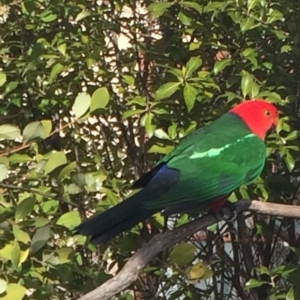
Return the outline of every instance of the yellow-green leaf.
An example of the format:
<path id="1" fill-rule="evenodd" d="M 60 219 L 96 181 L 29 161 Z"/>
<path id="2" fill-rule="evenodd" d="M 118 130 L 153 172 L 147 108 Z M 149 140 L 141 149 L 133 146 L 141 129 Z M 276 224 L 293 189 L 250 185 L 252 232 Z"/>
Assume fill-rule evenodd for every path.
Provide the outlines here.
<path id="1" fill-rule="evenodd" d="M 171 2 L 162 2 L 158 3 L 153 3 L 148 6 L 148 10 L 152 13 L 155 18 L 157 18 L 162 15 L 165 11 L 167 9 L 174 3 Z"/>
<path id="2" fill-rule="evenodd" d="M 57 63 L 52 67 L 48 80 L 50 84 L 53 83 L 53 82 L 59 74 L 63 72 L 64 68 L 63 64 Z"/>
<path id="3" fill-rule="evenodd" d="M 7 289 L 8 284 L 7 284 L 6 280 L 5 280 L 1 278 L 0 279 L 0 294 L 4 293 Z M 0 298 L 1 300 L 1 295 Z"/>
<path id="4" fill-rule="evenodd" d="M 129 110 L 124 112 L 122 116 L 122 120 L 126 120 L 128 118 L 133 116 L 142 114 L 145 111 L 141 109 L 136 109 L 138 110 Z"/>
<path id="5" fill-rule="evenodd" d="M 52 152 L 49 157 L 44 167 L 45 173 L 45 174 L 49 174 L 50 173 L 57 168 L 63 165 L 67 164 L 67 159 L 65 153 L 61 151 L 57 152 Z"/>
<path id="6" fill-rule="evenodd" d="M 90 112 L 92 112 L 98 109 L 101 109 L 106 107 L 110 99 L 108 91 L 106 87 L 101 87 L 94 91 L 94 92 L 92 95 L 90 107 Z"/>
<path id="7" fill-rule="evenodd" d="M 196 283 L 200 281 L 200 280 L 204 280 L 212 277 L 213 275 L 213 273 L 211 269 L 206 265 L 205 265 L 203 261 L 199 261 L 199 262 L 192 266 L 187 268 L 185 272 L 186 277 L 189 282 L 192 283 Z"/>
<path id="8" fill-rule="evenodd" d="M 180 82 L 170 82 L 163 84 L 156 92 L 156 99 L 159 100 L 170 97 L 172 95 L 179 89 Z"/>
<path id="9" fill-rule="evenodd" d="M 88 110 L 90 106 L 91 102 L 91 98 L 89 94 L 85 92 L 82 92 L 78 94 L 73 105 L 72 109 L 74 113 L 76 118 L 79 118 L 83 116 Z"/>
<path id="10" fill-rule="evenodd" d="M 0 295 L 0 300 L 19 300 L 23 299 L 26 294 L 26 288 L 18 284 L 13 283 L 9 283 L 7 286 L 6 292 L 5 295 L 1 296 Z"/>
<path id="11" fill-rule="evenodd" d="M 187 107 L 188 112 L 190 112 L 194 106 L 195 104 L 196 97 L 198 92 L 196 88 L 189 84 L 186 84 L 184 87 L 183 93 L 185 102 Z"/>
<path id="12" fill-rule="evenodd" d="M 75 22 L 77 22 L 89 16 L 90 16 L 91 13 L 87 10 L 85 10 L 81 11 L 77 16 L 76 15 Z"/>
<path id="13" fill-rule="evenodd" d="M 57 249 L 56 252 L 58 254 L 59 258 L 60 264 L 68 263 L 71 259 L 71 256 L 74 251 L 72 248 L 60 248 L 62 249 Z"/>
<path id="14" fill-rule="evenodd" d="M 202 64 L 202 59 L 198 57 L 191 57 L 189 61 L 187 62 L 186 67 L 186 78 L 189 78 L 191 74 L 199 68 Z"/>
<path id="15" fill-rule="evenodd" d="M 25 143 L 30 140 L 32 140 L 36 138 L 44 138 L 45 134 L 45 130 L 44 127 L 41 122 L 37 121 L 35 122 L 29 123 L 25 128 L 23 132 L 23 142 Z"/>
<path id="16" fill-rule="evenodd" d="M 15 240 L 13 245 L 11 253 L 11 258 L 12 266 L 15 270 L 19 265 L 20 263 L 21 251 L 18 241 Z"/>
<path id="17" fill-rule="evenodd" d="M 20 129 L 16 126 L 8 124 L 3 124 L 5 125 L 0 125 L 0 139 L 9 140 L 14 140 L 20 136 Z"/>
<path id="18" fill-rule="evenodd" d="M 244 70 L 241 73 L 242 77 L 241 84 L 242 94 L 245 99 L 251 90 L 251 87 L 253 82 L 253 78 L 251 74 Z"/>
<path id="19" fill-rule="evenodd" d="M 46 138 L 48 137 L 52 130 L 52 124 L 51 120 L 42 120 L 41 123 L 44 128 L 44 136 L 42 137 Z"/>
<path id="20" fill-rule="evenodd" d="M 0 182 L 2 182 L 7 176 L 8 169 L 6 165 L 1 163 L 0 164 Z"/>
<path id="21" fill-rule="evenodd" d="M 17 225 L 13 225 L 13 232 L 14 236 L 16 239 L 17 240 L 21 242 L 26 244 L 30 242 L 30 237 L 28 233 L 20 229 Z"/>
<path id="22" fill-rule="evenodd" d="M 78 211 L 72 211 L 64 214 L 57 220 L 56 224 L 59 225 L 63 226 L 67 228 L 72 229 L 79 225 L 81 222 L 81 220 L 80 215 Z"/>
<path id="23" fill-rule="evenodd" d="M 0 87 L 3 86 L 7 79 L 7 77 L 5 73 L 4 72 L 0 72 Z"/>

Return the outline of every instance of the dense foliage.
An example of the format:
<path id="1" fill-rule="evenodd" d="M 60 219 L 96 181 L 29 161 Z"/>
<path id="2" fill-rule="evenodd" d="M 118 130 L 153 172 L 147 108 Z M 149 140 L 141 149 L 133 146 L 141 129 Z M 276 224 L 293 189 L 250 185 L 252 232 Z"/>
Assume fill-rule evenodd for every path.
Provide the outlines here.
<path id="1" fill-rule="evenodd" d="M 163 222 L 159 215 L 140 231 L 141 226 L 99 248 L 89 244 L 86 238 L 72 234 L 73 228 L 96 211 L 102 211 L 122 200 L 131 192 L 130 184 L 153 165 L 161 155 L 167 153 L 187 134 L 215 119 L 244 98 L 262 97 L 276 103 L 282 112 L 279 129 L 268 138 L 268 160 L 262 176 L 252 186 L 240 188 L 231 199 L 245 198 L 297 205 L 299 197 L 299 143 L 298 139 L 300 71 L 300 4 L 296 1 L 239 0 L 217 1 L 202 0 L 169 2 L 121 0 L 111 1 L 5 0 L 0 3 L 0 191 L 0 299 L 74 299 L 98 286 L 113 275 L 142 243 L 162 228 Z M 198 299 L 280 299 L 299 299 L 299 226 L 295 220 L 246 214 L 239 216 L 237 222 L 219 224 L 164 252 L 145 269 L 138 281 L 118 299 Z M 176 223 L 181 225 L 189 220 L 189 216 L 183 214 Z"/>

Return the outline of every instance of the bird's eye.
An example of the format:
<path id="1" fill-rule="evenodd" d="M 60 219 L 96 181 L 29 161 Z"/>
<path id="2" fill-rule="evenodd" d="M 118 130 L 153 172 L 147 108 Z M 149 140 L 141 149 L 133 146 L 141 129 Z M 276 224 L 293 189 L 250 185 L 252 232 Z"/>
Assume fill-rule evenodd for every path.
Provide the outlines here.
<path id="1" fill-rule="evenodd" d="M 266 109 L 265 114 L 267 117 L 271 117 L 271 113 L 268 109 L 267 111 Z"/>

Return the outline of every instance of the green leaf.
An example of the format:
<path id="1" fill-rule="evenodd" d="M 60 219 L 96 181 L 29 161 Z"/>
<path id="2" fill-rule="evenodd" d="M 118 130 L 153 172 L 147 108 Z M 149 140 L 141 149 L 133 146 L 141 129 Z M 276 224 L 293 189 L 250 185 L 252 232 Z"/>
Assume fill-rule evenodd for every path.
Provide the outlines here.
<path id="1" fill-rule="evenodd" d="M 14 236 L 16 239 L 17 240 L 25 244 L 29 243 L 30 241 L 30 237 L 28 233 L 20 229 L 17 225 L 13 225 L 13 232 Z"/>
<path id="2" fill-rule="evenodd" d="M 189 243 L 181 243 L 174 248 L 171 253 L 169 259 L 171 263 L 175 263 L 180 266 L 185 265 L 190 263 L 194 260 L 195 256 L 195 252 L 197 249 L 198 248 L 194 245 Z"/>
<path id="3" fill-rule="evenodd" d="M 166 146 L 152 145 L 150 149 L 147 151 L 150 153 L 154 153 L 167 154 L 171 152 L 174 148 L 173 146 Z"/>
<path id="4" fill-rule="evenodd" d="M 283 45 L 281 48 L 280 52 L 282 53 L 286 53 L 292 50 L 292 46 L 290 45 Z"/>
<path id="5" fill-rule="evenodd" d="M 153 135 L 155 131 L 156 127 L 153 123 L 154 114 L 150 113 L 146 113 L 148 114 L 145 114 L 144 119 L 146 132 L 149 138 L 151 138 Z"/>
<path id="6" fill-rule="evenodd" d="M 8 169 L 6 165 L 1 163 L 0 164 L 0 182 L 4 181 L 3 180 L 7 178 Z"/>
<path id="7" fill-rule="evenodd" d="M 225 69 L 226 67 L 231 65 L 232 61 L 232 59 L 230 58 L 226 58 L 228 59 L 224 59 L 220 61 L 216 61 L 215 66 L 214 64 L 214 69 L 213 71 L 215 75 L 216 75 Z"/>
<path id="8" fill-rule="evenodd" d="M 287 167 L 290 173 L 294 168 L 295 166 L 295 160 L 292 155 L 288 152 L 287 151 L 284 157 L 285 162 Z"/>
<path id="9" fill-rule="evenodd" d="M 55 251 L 58 255 L 59 256 L 59 260 L 60 264 L 64 264 L 70 262 L 72 258 L 73 257 L 71 257 L 74 251 L 72 248 L 60 248 L 62 249 L 58 249 Z"/>
<path id="10" fill-rule="evenodd" d="M 91 98 L 89 94 L 85 92 L 83 92 L 78 94 L 73 105 L 72 109 L 74 113 L 76 118 L 79 118 L 83 116 L 88 110 L 91 104 Z"/>
<path id="11" fill-rule="evenodd" d="M 18 284 L 13 283 L 9 283 L 7 286 L 6 292 L 5 296 L 2 297 L 1 295 L 0 300 L 20 300 L 24 298 L 26 294 L 26 288 Z"/>
<path id="12" fill-rule="evenodd" d="M 154 133 L 154 134 L 157 138 L 162 139 L 170 140 L 170 138 L 166 132 L 162 129 L 156 129 Z"/>
<path id="13" fill-rule="evenodd" d="M 92 112 L 98 109 L 102 109 L 106 107 L 109 101 L 109 95 L 108 91 L 106 87 L 102 87 L 100 88 L 99 88 L 95 91 L 94 92 L 91 99 L 90 110 L 90 112 Z"/>
<path id="14" fill-rule="evenodd" d="M 60 179 L 68 177 L 70 177 L 70 175 L 75 169 L 77 165 L 76 161 L 73 162 L 64 167 L 59 174 L 58 178 Z"/>
<path id="15" fill-rule="evenodd" d="M 136 104 L 140 106 L 145 107 L 146 105 L 146 97 L 138 96 L 136 96 L 131 100 L 126 103 L 126 105 L 130 106 L 128 105 Z"/>
<path id="16" fill-rule="evenodd" d="M 144 113 L 144 110 L 140 109 L 136 109 L 138 110 L 129 110 L 124 112 L 122 116 L 122 119 L 123 121 L 130 117 Z"/>
<path id="17" fill-rule="evenodd" d="M 19 128 L 16 126 L 8 124 L 3 124 L 5 125 L 0 125 L 0 139 L 9 140 L 14 140 L 19 137 L 21 133 Z"/>
<path id="18" fill-rule="evenodd" d="M 91 15 L 91 14 L 88 10 L 84 10 L 82 11 L 76 16 L 75 21 L 76 22 L 77 22 Z"/>
<path id="19" fill-rule="evenodd" d="M 284 139 L 287 141 L 292 141 L 299 138 L 300 136 L 300 131 L 293 131 L 287 135 Z"/>
<path id="20" fill-rule="evenodd" d="M 247 3 L 248 9 L 247 11 L 248 13 L 254 8 L 260 4 L 260 0 L 248 0 Z"/>
<path id="21" fill-rule="evenodd" d="M 156 99 L 159 100 L 170 97 L 172 95 L 179 89 L 180 82 L 170 82 L 163 84 L 156 92 Z"/>
<path id="22" fill-rule="evenodd" d="M 168 127 L 168 135 L 169 135 L 171 139 L 175 139 L 177 135 L 178 131 L 178 124 L 176 123 L 174 123 Z"/>
<path id="23" fill-rule="evenodd" d="M 32 159 L 29 155 L 25 154 L 14 153 L 14 154 L 9 157 L 10 164 L 11 163 L 25 163 L 31 161 L 32 161 Z"/>
<path id="24" fill-rule="evenodd" d="M 199 68 L 202 64 L 202 59 L 198 57 L 191 57 L 187 64 L 186 65 L 186 76 L 184 77 L 189 78 L 191 74 Z"/>
<path id="25" fill-rule="evenodd" d="M 43 227 L 51 222 L 50 221 L 50 220 L 46 218 L 39 217 L 35 217 L 34 220 L 34 226 L 37 227 Z M 56 202 L 57 204 L 57 201 Z"/>
<path id="26" fill-rule="evenodd" d="M 0 87 L 4 85 L 7 79 L 7 77 L 5 73 L 4 72 L 0 72 Z"/>
<path id="27" fill-rule="evenodd" d="M 251 48 L 247 48 L 243 50 L 242 55 L 247 58 L 250 57 L 256 56 L 255 49 Z"/>
<path id="28" fill-rule="evenodd" d="M 241 21 L 240 26 L 242 32 L 245 32 L 259 25 L 260 24 L 255 24 L 255 22 L 253 18 L 251 17 L 247 17 L 245 18 Z"/>
<path id="29" fill-rule="evenodd" d="M 44 134 L 43 138 L 47 138 L 51 132 L 52 128 L 52 124 L 51 120 L 42 120 L 41 123 L 44 128 Z"/>
<path id="30" fill-rule="evenodd" d="M 295 296 L 293 287 L 291 287 L 286 295 L 286 300 L 295 300 Z"/>
<path id="31" fill-rule="evenodd" d="M 253 79 L 252 75 L 247 72 L 248 71 L 243 70 L 241 73 L 242 78 L 241 83 L 242 94 L 245 100 L 251 90 L 252 82 L 253 84 Z"/>
<path id="32" fill-rule="evenodd" d="M 64 214 L 57 220 L 56 224 L 59 225 L 60 225 L 72 230 L 73 229 L 81 223 L 81 220 L 80 215 L 78 211 L 72 211 Z"/>
<path id="33" fill-rule="evenodd" d="M 15 240 L 12 248 L 11 255 L 11 260 L 13 269 L 19 268 L 18 267 L 20 263 L 21 251 L 21 250 L 18 242 Z"/>
<path id="34" fill-rule="evenodd" d="M 50 236 L 50 226 L 44 226 L 46 227 L 42 227 L 37 230 L 32 238 L 30 250 L 31 253 L 34 253 L 41 249 L 47 242 Z"/>
<path id="35" fill-rule="evenodd" d="M 10 162 L 10 161 L 7 157 L 1 156 L 0 157 L 0 164 L 2 164 L 8 167 Z"/>
<path id="36" fill-rule="evenodd" d="M 209 2 L 205 7 L 205 12 L 208 12 L 220 10 L 223 11 L 230 2 L 216 1 L 211 1 L 213 2 Z"/>
<path id="37" fill-rule="evenodd" d="M 52 22 L 57 19 L 57 15 L 52 13 L 51 12 L 50 10 L 49 13 L 46 15 L 41 17 L 41 20 L 46 23 Z"/>
<path id="38" fill-rule="evenodd" d="M 18 87 L 19 83 L 16 81 L 12 81 L 10 82 L 6 85 L 5 90 L 3 94 L 3 96 L 7 96 L 6 95 L 14 90 Z"/>
<path id="39" fill-rule="evenodd" d="M 60 53 L 64 56 L 66 56 L 66 51 L 67 47 L 66 43 L 63 43 L 61 44 L 57 47 Z"/>
<path id="40" fill-rule="evenodd" d="M 24 218 L 28 216 L 32 211 L 34 207 L 35 203 L 35 199 L 32 197 L 28 197 L 19 203 L 16 210 L 15 217 L 16 221 L 20 221 L 19 220 Z"/>
<path id="41" fill-rule="evenodd" d="M 214 223 L 216 224 L 213 224 L 207 227 L 207 231 L 208 230 L 212 232 L 216 232 L 218 229 L 218 223 Z"/>
<path id="42" fill-rule="evenodd" d="M 147 7 L 150 12 L 152 12 L 153 16 L 156 18 L 160 17 L 166 10 L 167 9 L 173 5 L 173 3 L 169 2 L 163 2 L 159 3 L 153 3 Z"/>
<path id="43" fill-rule="evenodd" d="M 201 14 L 203 13 L 203 7 L 199 4 L 195 2 L 188 1 L 186 2 L 179 2 L 179 4 L 186 7 L 191 8 L 197 11 Z"/>
<path id="44" fill-rule="evenodd" d="M 53 82 L 59 74 L 63 72 L 64 68 L 63 64 L 57 63 L 52 67 L 48 80 L 50 84 L 53 83 Z"/>
<path id="45" fill-rule="evenodd" d="M 265 274 L 269 275 L 270 273 L 269 269 L 267 267 L 263 266 L 256 268 L 258 272 L 262 275 Z"/>
<path id="46" fill-rule="evenodd" d="M 4 279 L 0 278 L 0 294 L 4 293 L 7 289 L 8 285 L 7 283 Z M 1 295 L 0 298 L 1 300 Z"/>
<path id="47" fill-rule="evenodd" d="M 180 13 L 179 11 L 178 17 L 181 22 L 185 25 L 187 25 L 187 26 L 191 24 L 191 20 L 192 21 L 190 17 L 189 17 L 181 11 Z"/>
<path id="48" fill-rule="evenodd" d="M 135 78 L 133 76 L 127 75 L 122 75 L 123 78 L 125 82 L 129 85 L 134 85 L 135 81 Z"/>
<path id="49" fill-rule="evenodd" d="M 25 128 L 23 132 L 23 142 L 25 143 L 30 140 L 32 140 L 36 138 L 41 138 L 43 139 L 45 135 L 45 131 L 44 127 L 41 122 L 37 121 L 35 122 L 29 123 Z"/>
<path id="50" fill-rule="evenodd" d="M 45 174 L 49 174 L 50 173 L 57 168 L 63 165 L 67 164 L 67 159 L 65 153 L 61 151 L 57 152 L 52 152 L 49 157 L 44 167 L 45 173 Z"/>
<path id="51" fill-rule="evenodd" d="M 250 93 L 248 94 L 250 94 L 250 98 L 253 99 L 259 94 L 259 87 L 256 82 L 253 81 L 251 87 Z"/>
<path id="52" fill-rule="evenodd" d="M 202 41 L 197 41 L 199 42 L 193 42 L 189 44 L 189 50 L 192 51 L 200 48 L 203 43 Z"/>
<path id="53" fill-rule="evenodd" d="M 198 94 L 198 92 L 196 88 L 189 84 L 186 84 L 184 87 L 183 94 L 185 102 L 185 103 L 187 107 L 188 112 L 190 112 L 194 106 L 197 94 Z"/>
<path id="54" fill-rule="evenodd" d="M 244 289 L 247 290 L 254 288 L 259 287 L 265 284 L 270 284 L 270 283 L 266 281 L 262 281 L 254 279 L 250 279 L 245 285 Z"/>

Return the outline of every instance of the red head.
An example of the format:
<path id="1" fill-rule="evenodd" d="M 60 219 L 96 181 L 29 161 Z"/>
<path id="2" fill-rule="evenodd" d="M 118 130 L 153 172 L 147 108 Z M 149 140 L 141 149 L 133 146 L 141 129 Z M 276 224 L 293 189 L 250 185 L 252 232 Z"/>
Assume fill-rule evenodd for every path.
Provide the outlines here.
<path id="1" fill-rule="evenodd" d="M 277 126 L 279 115 L 277 108 L 272 104 L 264 100 L 260 99 L 251 100 L 245 101 L 231 109 L 230 112 L 237 115 L 247 124 L 251 131 L 259 137 L 264 140 L 267 133 L 273 126 Z"/>

